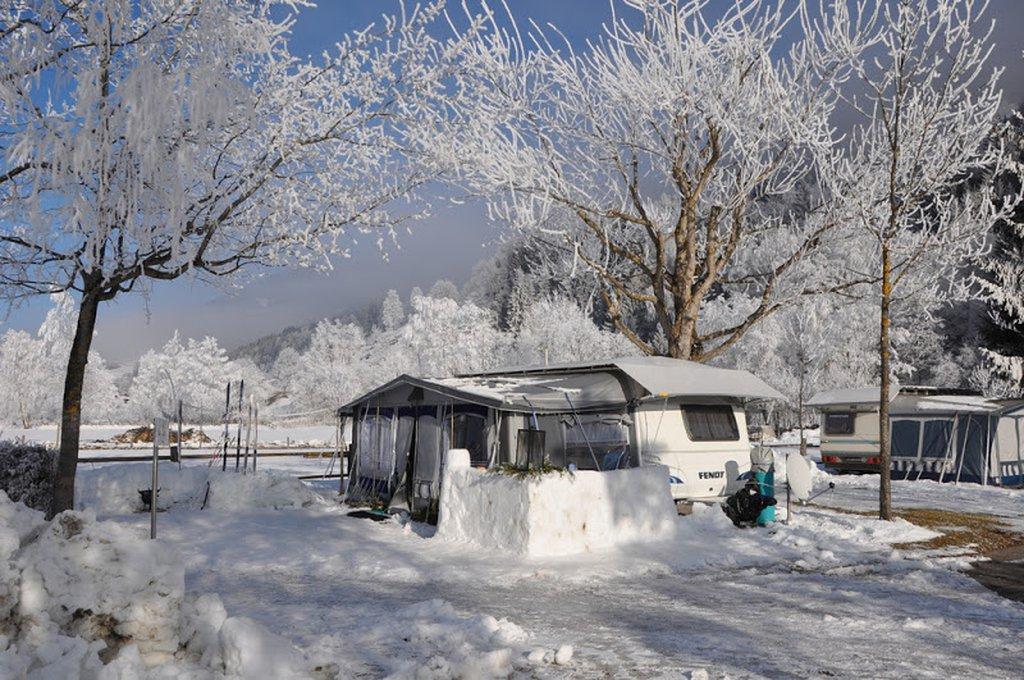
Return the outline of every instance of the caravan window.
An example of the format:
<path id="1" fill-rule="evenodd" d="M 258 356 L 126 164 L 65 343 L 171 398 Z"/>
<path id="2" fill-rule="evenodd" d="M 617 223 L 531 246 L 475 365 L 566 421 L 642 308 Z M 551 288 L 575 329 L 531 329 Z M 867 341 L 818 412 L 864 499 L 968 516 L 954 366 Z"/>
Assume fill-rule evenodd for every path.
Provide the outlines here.
<path id="1" fill-rule="evenodd" d="M 953 420 L 929 420 L 924 422 L 921 455 L 930 458 L 945 458 L 949 452 L 949 445 L 952 437 L 953 425 Z"/>
<path id="2" fill-rule="evenodd" d="M 735 441 L 739 439 L 739 432 L 733 408 L 728 405 L 687 405 L 682 408 L 686 428 L 690 439 L 695 442 L 712 441 Z"/>
<path id="3" fill-rule="evenodd" d="M 854 432 L 855 414 L 851 412 L 847 413 L 826 413 L 824 419 L 824 434 L 829 435 L 852 435 Z"/>
<path id="4" fill-rule="evenodd" d="M 891 446 L 892 456 L 896 457 L 917 458 L 919 450 L 921 421 L 903 419 L 892 421 L 892 439 Z"/>
<path id="5" fill-rule="evenodd" d="M 599 469 L 603 470 L 616 469 L 629 466 L 629 449 L 628 430 L 620 419 L 611 417 L 591 416 L 579 416 L 565 419 L 565 465 L 575 464 L 578 469 L 585 470 Z"/>

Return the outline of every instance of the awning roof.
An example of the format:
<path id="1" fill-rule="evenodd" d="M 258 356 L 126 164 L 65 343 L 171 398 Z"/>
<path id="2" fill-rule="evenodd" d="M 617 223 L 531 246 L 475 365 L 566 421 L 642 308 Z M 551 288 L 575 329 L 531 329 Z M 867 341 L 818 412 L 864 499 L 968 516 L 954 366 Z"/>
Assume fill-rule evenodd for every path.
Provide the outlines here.
<path id="1" fill-rule="evenodd" d="M 602 362 L 586 362 L 561 364 L 544 367 L 526 367 L 510 368 L 467 375 L 462 377 L 503 376 L 532 376 L 608 370 L 620 372 L 639 385 L 651 397 L 730 397 L 744 399 L 772 399 L 785 400 L 784 396 L 765 382 L 748 371 L 715 367 L 695 362 L 664 357 L 625 357 Z"/>
<path id="2" fill-rule="evenodd" d="M 879 400 L 880 388 L 876 387 L 866 387 L 862 388 L 846 388 L 820 392 L 812 396 L 805 404 L 809 407 L 815 407 L 849 405 L 877 405 Z"/>
<path id="3" fill-rule="evenodd" d="M 611 409 L 620 408 L 634 398 L 620 380 L 609 371 L 555 376 L 490 376 L 429 379 L 403 375 L 347 404 L 340 410 L 347 413 L 359 404 L 371 402 L 389 392 L 404 385 L 420 388 L 451 399 L 509 411 L 559 413 L 577 410 Z"/>
<path id="4" fill-rule="evenodd" d="M 893 390 L 890 402 L 892 415 L 903 415 L 915 412 L 949 413 L 962 412 L 987 413 L 1001 411 L 1006 405 L 996 400 L 992 400 L 966 390 L 936 388 L 917 386 L 903 386 Z M 880 387 L 864 387 L 826 391 L 816 394 L 807 402 L 807 406 L 820 408 L 834 406 L 865 406 L 878 407 Z"/>
<path id="5" fill-rule="evenodd" d="M 784 399 L 783 395 L 748 371 L 717 368 L 693 362 L 659 357 L 639 357 L 597 362 L 566 364 L 543 367 L 521 367 L 448 378 L 421 378 L 404 375 L 360 397 L 342 408 L 343 412 L 350 411 L 359 404 L 373 400 L 402 385 L 417 387 L 454 399 L 499 409 L 527 412 L 562 412 L 620 407 L 636 399 L 676 397 L 719 397 L 744 400 L 759 399 Z"/>

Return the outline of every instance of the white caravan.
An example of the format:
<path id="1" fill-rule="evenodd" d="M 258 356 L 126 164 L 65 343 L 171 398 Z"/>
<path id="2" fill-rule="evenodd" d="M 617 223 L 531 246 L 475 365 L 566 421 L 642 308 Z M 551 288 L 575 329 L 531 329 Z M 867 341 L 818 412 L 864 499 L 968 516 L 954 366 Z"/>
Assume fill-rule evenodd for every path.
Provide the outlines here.
<path id="1" fill-rule="evenodd" d="M 749 469 L 749 444 L 744 407 L 749 401 L 784 398 L 776 390 L 746 371 L 723 369 L 686 361 L 654 357 L 633 357 L 599 362 L 516 368 L 435 380 L 403 375 L 342 407 L 338 414 L 355 420 L 349 501 L 393 505 L 395 498 L 428 515 L 439 494 L 441 453 L 449 448 L 469 449 L 473 465 L 490 468 L 508 464 L 604 470 L 653 464 L 666 465 L 674 498 L 695 500 L 719 498 L 735 489 L 737 477 Z"/>
<path id="2" fill-rule="evenodd" d="M 971 391 L 920 386 L 903 386 L 896 390 L 890 404 L 892 476 L 899 479 L 915 479 L 1009 485 L 1019 484 L 1022 479 L 1022 441 L 1024 433 L 1024 409 L 1020 401 L 991 400 Z M 879 468 L 879 438 L 878 387 L 831 390 L 816 395 L 807 403 L 822 413 L 821 461 L 826 467 L 839 471 L 877 472 Z"/>

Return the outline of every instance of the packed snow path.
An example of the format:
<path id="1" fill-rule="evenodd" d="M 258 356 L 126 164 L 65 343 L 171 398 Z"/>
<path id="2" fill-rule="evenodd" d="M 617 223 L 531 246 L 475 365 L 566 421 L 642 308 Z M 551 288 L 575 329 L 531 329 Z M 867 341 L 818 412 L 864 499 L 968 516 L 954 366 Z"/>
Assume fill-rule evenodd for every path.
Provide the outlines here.
<path id="1" fill-rule="evenodd" d="M 1017 677 L 1020 668 L 1019 633 L 1024 627 L 1024 606 L 1002 599 L 939 563 L 904 558 L 883 545 L 888 531 L 913 537 L 912 526 L 878 527 L 869 520 L 809 509 L 798 523 L 773 535 L 735 530 L 711 514 L 682 519 L 698 530 L 674 545 L 559 560 L 519 561 L 422 538 L 408 528 L 343 517 L 340 510 L 331 506 L 300 510 L 228 512 L 170 512 L 162 515 L 161 536 L 184 552 L 189 564 L 187 584 L 191 592 L 219 592 L 230 614 L 250 616 L 295 642 L 316 658 L 339 664 L 339 677 L 380 677 L 384 657 L 402 654 L 402 608 L 438 597 L 461 611 L 507 618 L 533 634 L 532 644 L 553 648 L 565 642 L 577 648 L 571 666 L 542 665 L 536 672 L 547 677 L 661 677 L 705 668 L 712 677 L 948 677 L 952 676 Z M 383 625 L 395 633 L 391 639 L 364 634 Z"/>

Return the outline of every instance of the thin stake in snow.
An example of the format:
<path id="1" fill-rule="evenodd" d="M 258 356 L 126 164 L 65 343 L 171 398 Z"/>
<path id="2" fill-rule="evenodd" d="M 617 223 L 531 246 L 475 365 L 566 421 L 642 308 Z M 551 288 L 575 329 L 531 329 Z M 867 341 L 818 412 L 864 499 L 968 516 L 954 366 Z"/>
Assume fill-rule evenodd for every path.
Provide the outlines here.
<path id="1" fill-rule="evenodd" d="M 154 422 L 153 428 L 152 451 L 152 471 L 150 501 L 150 538 L 155 540 L 157 533 L 157 521 L 156 517 L 158 486 L 158 470 L 159 446 L 157 432 L 160 427 L 159 423 Z"/>
<path id="2" fill-rule="evenodd" d="M 244 380 L 240 380 L 237 408 L 236 447 L 235 467 L 236 473 L 239 469 L 240 464 L 241 448 L 242 416 L 244 392 Z"/>
<path id="3" fill-rule="evenodd" d="M 231 384 L 229 380 L 226 389 L 225 408 L 223 418 L 224 427 L 223 434 L 222 465 L 222 471 L 226 471 L 227 459 L 227 453 L 229 441 L 229 420 L 230 404 Z"/>

